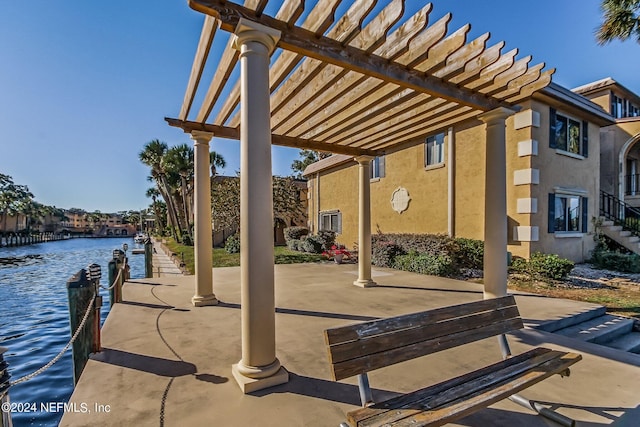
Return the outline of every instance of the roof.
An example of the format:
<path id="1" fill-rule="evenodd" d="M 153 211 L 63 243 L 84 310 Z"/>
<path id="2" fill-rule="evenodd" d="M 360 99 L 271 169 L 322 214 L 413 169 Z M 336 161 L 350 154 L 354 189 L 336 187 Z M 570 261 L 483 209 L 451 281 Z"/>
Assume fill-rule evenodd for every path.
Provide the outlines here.
<path id="1" fill-rule="evenodd" d="M 603 79 L 574 88 L 573 91 L 586 96 L 600 90 L 607 89 L 611 90 L 616 89 L 620 93 L 624 94 L 626 98 L 640 105 L 640 96 L 615 80 L 611 76 Z"/>
<path id="2" fill-rule="evenodd" d="M 539 92 L 539 95 L 547 95 L 561 102 L 565 105 L 578 109 L 591 116 L 591 120 L 601 126 L 613 124 L 615 121 L 613 117 L 599 105 L 582 95 L 552 82 L 551 84 Z"/>
<path id="3" fill-rule="evenodd" d="M 330 156 L 315 162 L 306 167 L 303 173 L 303 176 L 309 176 L 317 172 L 334 167 L 353 161 L 355 157 L 347 155 L 334 154 Z"/>
<path id="4" fill-rule="evenodd" d="M 516 59 L 517 49 L 503 53 L 504 42 L 490 43 L 488 32 L 473 40 L 468 40 L 470 24 L 450 32 L 451 13 L 430 23 L 431 4 L 425 4 L 414 16 L 404 16 L 404 0 L 344 0 L 346 12 L 340 16 L 334 16 L 341 0 L 317 0 L 310 11 L 303 13 L 305 2 L 300 0 L 245 0 L 244 5 L 222 0 L 189 0 L 190 7 L 206 15 L 181 110 L 177 118 L 166 118 L 167 122 L 188 132 L 199 130 L 212 132 L 218 137 L 240 139 L 240 84 L 234 72 L 240 55 L 233 45 L 233 34 L 241 20 L 249 20 L 280 33 L 269 71 L 271 98 L 272 144 L 350 155 L 377 155 L 394 146 L 421 142 L 428 134 L 474 118 L 484 112 L 500 107 L 511 107 L 550 83 L 554 69 L 543 71 L 545 63 L 530 65 L 531 55 Z M 201 79 L 208 61 L 217 69 L 209 82 Z M 222 55 L 209 59 L 214 41 L 224 48 Z M 265 9 L 277 11 L 274 18 L 264 13 Z M 195 100 L 203 100 L 197 109 L 193 109 Z"/>

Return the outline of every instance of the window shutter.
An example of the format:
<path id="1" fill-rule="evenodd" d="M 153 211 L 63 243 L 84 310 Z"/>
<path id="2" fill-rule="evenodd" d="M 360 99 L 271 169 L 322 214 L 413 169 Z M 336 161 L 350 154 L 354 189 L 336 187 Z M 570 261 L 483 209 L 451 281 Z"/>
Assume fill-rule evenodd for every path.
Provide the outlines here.
<path id="1" fill-rule="evenodd" d="M 556 111 L 554 108 L 550 108 L 549 121 L 549 147 L 552 148 L 557 148 L 556 137 Z"/>
<path id="2" fill-rule="evenodd" d="M 338 212 L 337 215 L 337 232 L 338 234 L 342 234 L 342 216 L 341 212 Z"/>
<path id="3" fill-rule="evenodd" d="M 379 177 L 381 178 L 385 177 L 385 155 L 383 155 L 379 157 Z"/>
<path id="4" fill-rule="evenodd" d="M 549 193 L 548 219 L 548 233 L 554 233 L 555 231 L 555 194 L 553 193 Z"/>
<path id="5" fill-rule="evenodd" d="M 583 120 L 582 125 L 582 154 L 584 157 L 588 157 L 588 146 L 589 142 L 588 131 L 588 122 Z"/>
<path id="6" fill-rule="evenodd" d="M 583 197 L 581 198 L 582 210 L 582 219 L 581 217 L 582 225 L 582 232 L 587 234 L 588 230 L 588 199 L 587 197 Z"/>

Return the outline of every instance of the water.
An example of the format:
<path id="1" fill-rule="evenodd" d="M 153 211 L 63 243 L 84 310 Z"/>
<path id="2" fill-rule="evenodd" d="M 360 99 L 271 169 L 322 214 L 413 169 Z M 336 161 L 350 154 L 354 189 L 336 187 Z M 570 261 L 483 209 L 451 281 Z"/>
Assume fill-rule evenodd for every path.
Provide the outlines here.
<path id="1" fill-rule="evenodd" d="M 102 285 L 107 287 L 107 265 L 112 256 L 112 251 L 127 243 L 131 249 L 134 245 L 132 238 L 91 239 L 81 238 L 13 248 L 0 248 L 0 258 L 25 257 L 25 261 L 17 264 L 0 264 L 0 346 L 8 348 L 4 356 L 13 380 L 33 372 L 47 363 L 60 352 L 70 339 L 70 331 L 66 282 L 75 273 L 89 264 L 96 263 L 102 266 Z M 57 426 L 62 416 L 62 410 L 39 411 L 41 404 L 67 402 L 73 391 L 73 372 L 71 350 L 70 348 L 59 361 L 39 376 L 10 388 L 11 403 L 36 404 L 27 409 L 37 409 L 34 412 L 11 413 L 15 427 L 34 426 Z M 132 255 L 128 253 L 132 279 L 144 277 L 144 255 Z M 103 323 L 109 311 L 108 291 L 100 290 L 104 301 L 100 315 Z M 57 408 L 54 404 L 48 408 Z"/>

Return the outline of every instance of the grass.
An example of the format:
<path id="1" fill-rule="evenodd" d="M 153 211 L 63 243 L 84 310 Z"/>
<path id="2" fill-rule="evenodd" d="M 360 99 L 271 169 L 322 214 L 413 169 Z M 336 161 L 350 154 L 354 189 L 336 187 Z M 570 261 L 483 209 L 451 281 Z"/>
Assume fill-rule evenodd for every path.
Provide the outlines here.
<path id="1" fill-rule="evenodd" d="M 276 246 L 274 249 L 274 260 L 275 264 L 291 264 L 298 263 L 317 262 L 323 259 L 320 254 L 311 254 L 294 251 L 282 246 Z M 167 238 L 167 246 L 171 252 L 177 254 L 178 258 L 183 259 L 187 269 L 193 275 L 195 271 L 194 252 L 194 247 L 179 244 L 172 239 Z M 240 253 L 230 254 L 221 248 L 213 248 L 212 260 L 214 268 L 240 266 Z"/>
<path id="2" fill-rule="evenodd" d="M 519 276 L 511 275 L 508 286 L 511 289 L 539 294 L 552 297 L 568 299 L 593 303 L 605 306 L 608 313 L 640 319 L 640 286 L 613 280 L 605 284 L 598 284 L 583 286 L 563 281 L 553 282 L 545 282 L 528 279 Z"/>

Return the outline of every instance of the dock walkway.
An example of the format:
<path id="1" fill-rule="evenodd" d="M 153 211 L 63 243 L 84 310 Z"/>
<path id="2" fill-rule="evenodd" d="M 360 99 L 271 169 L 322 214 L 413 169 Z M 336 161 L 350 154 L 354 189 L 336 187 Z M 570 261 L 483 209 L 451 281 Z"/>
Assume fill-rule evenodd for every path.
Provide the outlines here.
<path id="1" fill-rule="evenodd" d="M 89 361 L 71 398 L 71 403 L 88 405 L 91 413 L 66 412 L 60 426 L 104 426 L 125 425 L 148 426 L 272 426 L 337 427 L 347 412 L 360 405 L 356 378 L 338 382 L 331 381 L 323 333 L 324 329 L 350 323 L 482 299 L 482 285 L 386 269 L 374 269 L 374 279 L 381 286 L 365 289 L 351 285 L 357 274 L 357 265 L 315 264 L 276 265 L 276 298 L 277 356 L 290 375 L 289 383 L 249 395 L 242 394 L 231 373 L 231 366 L 241 358 L 240 315 L 240 271 L 238 267 L 214 269 L 214 290 L 221 303 L 217 306 L 195 308 L 189 303 L 194 291 L 194 276 L 173 275 L 149 279 L 132 280 L 124 286 L 124 302 L 114 306 L 103 327 L 102 350 Z M 561 413 L 580 421 L 577 425 L 636 425 L 640 415 L 640 356 L 582 342 L 535 329 L 527 329 L 511 336 L 510 343 L 515 354 L 539 345 L 578 352 L 585 358 L 573 367 L 570 378 L 553 377 L 522 392 L 523 396 L 544 402 Z M 495 338 L 483 341 L 372 372 L 370 378 L 375 399 L 382 399 L 400 392 L 408 392 L 500 360 L 500 349 Z M 518 293 L 516 299 L 526 324 L 532 327 L 544 321 L 572 316 L 595 308 L 590 304 Z M 502 401 L 459 421 L 458 426 L 551 426 L 551 422 L 509 401 Z"/>
<path id="2" fill-rule="evenodd" d="M 179 275 L 184 275 L 181 269 L 172 261 L 171 254 L 166 252 L 161 242 L 153 237 L 152 241 L 154 250 L 152 255 L 153 277 L 165 277 Z"/>

